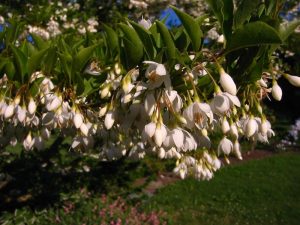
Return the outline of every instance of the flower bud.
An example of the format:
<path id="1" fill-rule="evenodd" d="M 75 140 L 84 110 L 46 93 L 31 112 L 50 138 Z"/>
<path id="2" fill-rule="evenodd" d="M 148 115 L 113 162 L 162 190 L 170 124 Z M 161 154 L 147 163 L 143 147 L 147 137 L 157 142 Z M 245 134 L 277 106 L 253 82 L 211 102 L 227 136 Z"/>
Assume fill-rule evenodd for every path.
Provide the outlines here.
<path id="1" fill-rule="evenodd" d="M 224 137 L 223 138 L 220 142 L 218 146 L 218 153 L 221 154 L 219 153 L 224 153 L 225 155 L 229 155 L 233 148 L 233 144 L 232 143 L 228 138 Z"/>
<path id="2" fill-rule="evenodd" d="M 225 72 L 223 68 L 221 68 L 220 71 L 220 83 L 222 87 L 224 90 L 225 91 L 229 93 L 229 94 L 236 95 L 237 91 L 236 86 L 231 76 Z"/>
<path id="3" fill-rule="evenodd" d="M 223 117 L 222 123 L 221 126 L 223 134 L 225 134 L 230 130 L 230 126 L 226 118 L 227 117 Z"/>
<path id="4" fill-rule="evenodd" d="M 115 112 L 111 110 L 109 110 L 106 115 L 105 118 L 104 124 L 106 128 L 106 129 L 110 130 L 113 125 L 115 120 Z"/>
<path id="5" fill-rule="evenodd" d="M 13 116 L 15 108 L 15 105 L 13 104 L 11 104 L 7 106 L 5 110 L 4 117 L 6 119 L 7 119 Z"/>
<path id="6" fill-rule="evenodd" d="M 36 111 L 37 106 L 36 105 L 35 100 L 34 102 L 33 98 L 30 98 L 30 100 L 28 106 L 28 111 L 30 114 L 34 114 Z"/>
<path id="7" fill-rule="evenodd" d="M 257 124 L 256 120 L 252 117 L 251 116 L 247 123 L 245 129 L 245 134 L 248 138 L 254 135 L 257 130 Z"/>
<path id="8" fill-rule="evenodd" d="M 282 97 L 282 90 L 279 85 L 278 85 L 276 81 L 273 83 L 272 90 L 272 95 L 275 100 L 280 101 Z"/>
<path id="9" fill-rule="evenodd" d="M 296 76 L 294 76 L 286 74 L 286 75 L 283 76 L 288 80 L 289 83 L 296 87 L 300 87 L 300 77 Z"/>
<path id="10" fill-rule="evenodd" d="M 84 136 L 88 136 L 89 129 L 88 128 L 85 123 L 82 123 L 80 127 L 80 129 L 82 133 Z"/>
<path id="11" fill-rule="evenodd" d="M 74 124 L 77 129 L 80 128 L 83 122 L 83 117 L 80 113 L 76 113 L 74 116 L 73 121 Z"/>

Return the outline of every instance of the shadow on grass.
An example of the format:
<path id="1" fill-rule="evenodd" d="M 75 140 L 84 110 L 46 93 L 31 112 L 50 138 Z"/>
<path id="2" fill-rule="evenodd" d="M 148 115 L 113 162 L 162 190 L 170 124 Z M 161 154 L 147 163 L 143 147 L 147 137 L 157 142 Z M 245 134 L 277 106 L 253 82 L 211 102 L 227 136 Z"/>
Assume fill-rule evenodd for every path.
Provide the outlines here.
<path id="1" fill-rule="evenodd" d="M 5 162 L 2 156 L 0 163 L 0 169 L 1 173 L 0 184 L 0 211 L 11 211 L 24 206 L 28 206 L 33 209 L 42 209 L 60 203 L 63 194 L 69 194 L 85 187 L 88 191 L 96 193 L 105 193 L 118 192 L 118 194 L 125 194 L 128 189 L 130 181 L 132 182 L 139 172 L 143 176 L 147 175 L 147 169 L 144 169 L 140 162 L 134 162 L 123 159 L 111 162 L 101 162 L 97 159 L 84 157 L 82 154 L 68 151 L 69 145 L 63 143 L 63 138 L 57 138 L 50 148 L 43 151 L 21 152 L 20 156 L 15 158 L 10 162 Z"/>

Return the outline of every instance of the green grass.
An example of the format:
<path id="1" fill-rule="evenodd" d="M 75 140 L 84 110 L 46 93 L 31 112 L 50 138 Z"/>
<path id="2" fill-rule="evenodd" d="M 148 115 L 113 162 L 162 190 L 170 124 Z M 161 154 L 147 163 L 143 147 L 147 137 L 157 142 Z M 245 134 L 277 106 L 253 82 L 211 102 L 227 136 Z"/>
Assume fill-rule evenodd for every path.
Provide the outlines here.
<path id="1" fill-rule="evenodd" d="M 230 166 L 219 171 L 211 181 L 200 182 L 190 179 L 177 182 L 160 190 L 159 193 L 149 200 L 146 205 L 146 209 L 162 209 L 167 212 L 171 219 L 173 224 L 252 224 L 299 224 L 300 218 L 300 154 L 296 153 L 290 153 L 279 155 L 261 160 L 254 160 L 238 165 Z"/>

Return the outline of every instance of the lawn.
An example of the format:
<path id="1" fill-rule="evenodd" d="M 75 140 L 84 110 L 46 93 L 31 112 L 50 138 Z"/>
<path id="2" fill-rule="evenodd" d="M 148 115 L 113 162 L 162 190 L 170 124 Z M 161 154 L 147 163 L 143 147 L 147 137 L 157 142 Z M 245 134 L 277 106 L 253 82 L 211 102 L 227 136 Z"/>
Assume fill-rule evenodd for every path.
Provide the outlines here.
<path id="1" fill-rule="evenodd" d="M 211 181 L 198 182 L 192 179 L 177 182 L 162 189 L 152 198 L 148 201 L 147 208 L 150 209 L 160 208 L 165 210 L 172 219 L 171 224 L 299 224 L 300 218 L 300 153 L 280 153 L 282 154 L 259 160 L 253 160 L 237 165 L 229 166 L 219 171 Z"/>

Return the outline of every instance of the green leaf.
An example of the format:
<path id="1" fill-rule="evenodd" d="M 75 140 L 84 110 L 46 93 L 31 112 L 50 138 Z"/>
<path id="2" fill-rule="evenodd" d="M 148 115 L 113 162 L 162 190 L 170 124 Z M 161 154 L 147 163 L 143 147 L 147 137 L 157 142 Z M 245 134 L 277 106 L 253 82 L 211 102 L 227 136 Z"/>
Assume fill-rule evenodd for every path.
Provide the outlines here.
<path id="1" fill-rule="evenodd" d="M 150 60 L 151 58 L 151 60 L 155 57 L 156 51 L 153 44 L 151 36 L 151 32 L 145 29 L 145 28 L 138 24 L 132 21 L 130 21 L 130 23 L 136 31 L 142 41 L 145 48 L 145 50 Z"/>
<path id="2" fill-rule="evenodd" d="M 143 44 L 138 35 L 134 29 L 125 24 L 119 24 L 120 27 L 124 35 L 123 37 L 124 49 L 125 61 L 127 65 L 128 69 L 134 67 L 140 63 L 143 57 L 144 52 L 143 49 Z"/>
<path id="3" fill-rule="evenodd" d="M 279 30 L 279 34 L 282 40 L 285 41 L 295 30 L 299 25 L 300 27 L 300 20 L 295 20 L 297 21 L 294 21 L 286 23 L 282 23 L 280 26 Z"/>
<path id="4" fill-rule="evenodd" d="M 46 73 L 51 74 L 54 69 L 56 61 L 57 61 L 57 48 L 53 46 L 49 48 L 45 56 L 44 61 L 47 62 L 43 65 L 44 67 L 44 69 Z"/>
<path id="5" fill-rule="evenodd" d="M 41 63 L 44 57 L 48 50 L 48 48 L 47 48 L 45 49 L 44 49 L 32 55 L 28 60 L 28 73 L 31 74 L 36 71 L 40 69 L 41 67 Z"/>
<path id="6" fill-rule="evenodd" d="M 238 49 L 245 48 L 252 46 L 256 46 L 272 44 L 281 44 L 282 42 L 276 30 L 267 24 L 263 22 L 257 21 L 258 22 L 254 22 L 246 24 L 242 27 L 236 30 L 236 31 L 228 41 L 228 44 L 226 49 L 225 50 L 225 54 Z"/>
<path id="7" fill-rule="evenodd" d="M 10 48 L 11 48 L 13 53 L 14 59 L 16 66 L 16 71 L 21 77 L 20 81 L 23 83 L 24 82 L 24 78 L 27 73 L 27 58 L 21 50 L 14 46 L 15 45 L 10 44 Z"/>
<path id="8" fill-rule="evenodd" d="M 6 74 L 9 79 L 9 80 L 13 80 L 14 76 L 16 72 L 14 64 L 11 62 L 7 62 L 5 66 L 5 72 Z"/>
<path id="9" fill-rule="evenodd" d="M 85 67 L 87 63 L 90 59 L 94 51 L 94 49 L 98 46 L 96 45 L 92 45 L 94 46 L 87 47 L 80 50 L 77 54 L 74 59 L 74 67 L 76 70 L 77 71 L 82 71 Z"/>
<path id="10" fill-rule="evenodd" d="M 166 50 L 168 58 L 172 60 L 175 59 L 175 55 L 176 51 L 175 45 L 171 35 L 169 31 L 165 25 L 159 21 L 156 21 L 157 27 L 162 37 L 162 39 L 166 47 Z"/>
<path id="11" fill-rule="evenodd" d="M 35 44 L 39 50 L 40 50 L 44 49 L 48 47 L 48 43 L 39 36 L 33 33 L 29 34 L 31 35 L 34 42 L 34 46 Z"/>
<path id="12" fill-rule="evenodd" d="M 191 40 L 194 50 L 197 51 L 199 50 L 201 43 L 201 39 L 203 35 L 199 25 L 196 20 L 189 15 L 181 11 L 175 7 L 171 6 L 171 7 L 175 12 L 181 21 L 185 29 Z"/>
<path id="13" fill-rule="evenodd" d="M 241 0 L 243 1 L 239 1 L 236 12 L 234 16 L 234 24 L 235 28 L 237 28 L 244 24 L 244 22 L 250 19 L 252 13 L 257 10 L 257 8 L 261 1 L 259 0 Z"/>
<path id="14" fill-rule="evenodd" d="M 118 35 L 117 34 L 112 28 L 104 24 L 103 23 L 103 27 L 105 31 L 107 37 L 107 41 L 109 45 L 109 47 L 111 50 L 113 52 L 118 49 L 119 49 Z"/>
<path id="15" fill-rule="evenodd" d="M 232 32 L 233 16 L 233 1 L 231 0 L 206 0 L 220 24 L 224 35 L 227 41 L 230 37 Z"/>
<path id="16" fill-rule="evenodd" d="M 31 96 L 35 96 L 37 95 L 39 91 L 40 85 L 42 82 L 44 78 L 42 77 L 39 78 L 35 80 L 34 81 L 30 86 L 30 87 L 29 91 Z"/>

